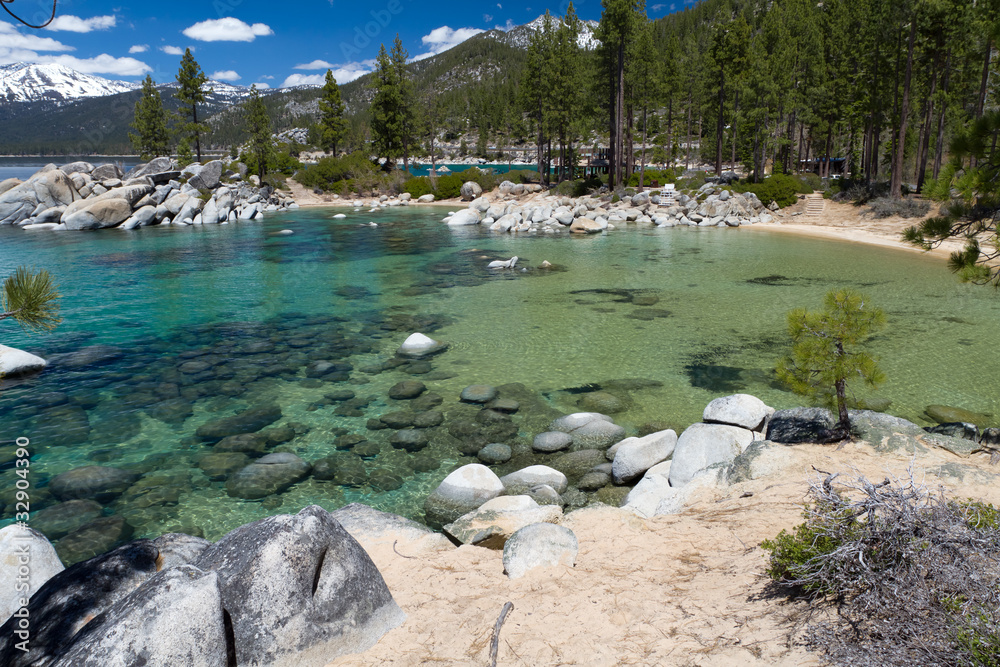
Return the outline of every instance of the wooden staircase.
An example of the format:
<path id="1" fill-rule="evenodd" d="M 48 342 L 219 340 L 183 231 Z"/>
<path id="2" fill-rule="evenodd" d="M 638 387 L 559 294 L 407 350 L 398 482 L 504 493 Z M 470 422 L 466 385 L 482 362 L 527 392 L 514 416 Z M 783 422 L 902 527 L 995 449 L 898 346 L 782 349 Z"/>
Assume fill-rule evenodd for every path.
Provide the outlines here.
<path id="1" fill-rule="evenodd" d="M 816 192 L 805 196 L 805 209 L 802 217 L 809 219 L 816 219 L 825 211 L 825 200 L 822 192 Z"/>

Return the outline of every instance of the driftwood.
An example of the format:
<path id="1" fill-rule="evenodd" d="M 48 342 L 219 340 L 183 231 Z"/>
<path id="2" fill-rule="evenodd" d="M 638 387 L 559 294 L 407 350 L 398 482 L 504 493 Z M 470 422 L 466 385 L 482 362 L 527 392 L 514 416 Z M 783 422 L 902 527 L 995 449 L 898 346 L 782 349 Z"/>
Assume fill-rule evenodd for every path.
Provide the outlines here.
<path id="1" fill-rule="evenodd" d="M 496 667 L 497 663 L 497 657 L 500 631 L 508 613 L 513 609 L 513 604 L 508 600 L 504 605 L 494 627 L 490 656 L 491 660 L 491 667 Z"/>

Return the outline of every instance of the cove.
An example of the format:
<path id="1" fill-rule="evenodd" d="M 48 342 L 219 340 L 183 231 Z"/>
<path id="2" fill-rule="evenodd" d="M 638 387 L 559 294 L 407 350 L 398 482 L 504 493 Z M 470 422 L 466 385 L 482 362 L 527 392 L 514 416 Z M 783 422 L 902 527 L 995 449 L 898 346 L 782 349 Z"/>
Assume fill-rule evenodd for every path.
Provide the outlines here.
<path id="1" fill-rule="evenodd" d="M 507 442 L 526 444 L 557 414 L 584 409 L 599 391 L 619 398 L 615 420 L 630 432 L 655 422 L 678 430 L 697 420 L 710 399 L 736 392 L 752 393 L 778 409 L 806 402 L 774 383 L 772 366 L 788 348 L 785 314 L 794 307 L 818 308 L 826 291 L 843 286 L 861 290 L 886 312 L 889 325 L 873 346 L 889 379 L 877 393 L 857 392 L 855 399 L 890 401 L 885 411 L 924 425 L 927 404 L 945 404 L 1000 416 L 1000 367 L 993 346 L 1000 305 L 992 291 L 958 283 L 942 263 L 919 254 L 795 236 L 710 228 L 624 229 L 593 237 L 495 235 L 477 228 L 450 229 L 439 221 L 446 209 L 413 207 L 332 220 L 334 210 L 308 209 L 239 225 L 59 234 L 0 228 L 0 271 L 7 276 L 18 264 L 47 268 L 61 289 L 63 324 L 50 335 L 27 335 L 8 322 L 1 341 L 52 360 L 46 373 L 0 389 L 2 502 L 11 504 L 15 480 L 10 443 L 18 436 L 32 439 L 32 512 L 56 504 L 47 484 L 59 474 L 87 465 L 127 469 L 139 482 L 100 503 L 101 520 L 123 518 L 136 538 L 176 530 L 215 538 L 248 521 L 317 504 L 331 510 L 355 500 L 420 520 L 425 496 L 457 465 L 476 460 L 462 453 L 459 434 L 475 413 L 457 399 L 468 384 L 492 384 L 520 404 Z M 225 475 L 204 464 L 216 444 L 198 436 L 199 427 L 250 408 L 279 407 L 281 417 L 267 425 L 266 452 L 291 452 L 311 463 L 331 458 L 335 479 L 307 478 L 281 493 L 250 501 L 227 495 Z M 416 453 L 390 443 L 394 428 L 368 428 L 388 413 L 417 412 L 410 403 L 388 397 L 390 388 L 402 381 L 419 381 L 442 401 L 425 400 L 420 412 L 439 411 L 443 422 L 428 429 L 428 445 Z M 415 330 L 449 344 L 448 351 L 426 360 L 396 364 L 392 353 Z M 514 255 L 527 271 L 488 271 L 487 263 Z M 326 360 L 336 368 L 313 378 L 310 365 Z"/>

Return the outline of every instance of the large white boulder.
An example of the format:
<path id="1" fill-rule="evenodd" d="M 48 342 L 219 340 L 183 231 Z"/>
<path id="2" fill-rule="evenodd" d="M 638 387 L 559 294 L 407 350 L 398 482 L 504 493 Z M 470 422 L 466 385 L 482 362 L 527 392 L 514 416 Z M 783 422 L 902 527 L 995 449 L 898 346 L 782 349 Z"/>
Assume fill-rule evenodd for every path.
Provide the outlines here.
<path id="1" fill-rule="evenodd" d="M 510 579 L 515 579 L 525 575 L 530 570 L 539 567 L 552 567 L 560 565 L 575 566 L 578 549 L 578 541 L 573 531 L 566 527 L 549 523 L 536 523 L 524 527 L 515 532 L 504 545 L 503 558 L 504 569 Z"/>
<path id="2" fill-rule="evenodd" d="M 468 181 L 462 184 L 460 192 L 461 198 L 465 201 L 471 201 L 482 195 L 482 189 L 480 185 L 473 181 Z"/>
<path id="3" fill-rule="evenodd" d="M 680 487 L 692 479 L 698 472 L 718 463 L 729 463 L 747 448 L 754 439 L 754 433 L 750 430 L 734 426 L 718 424 L 695 423 L 688 427 L 679 437 L 673 453 L 669 479 L 671 486 Z"/>
<path id="4" fill-rule="evenodd" d="M 703 421 L 707 423 L 716 423 L 733 425 L 756 431 L 762 431 L 768 417 L 774 413 L 774 409 L 766 405 L 757 397 L 747 394 L 736 394 L 728 396 L 716 398 L 707 405 L 703 413 Z"/>
<path id="5" fill-rule="evenodd" d="M 27 599 L 52 577 L 65 569 L 53 546 L 43 534 L 31 528 L 23 528 L 16 525 L 10 525 L 0 529 L 0 625 L 24 605 Z M 19 576 L 23 569 L 28 572 L 26 577 Z M 21 585 L 25 585 L 24 591 L 17 588 Z"/>
<path id="6" fill-rule="evenodd" d="M 478 224 L 481 220 L 479 211 L 472 209 L 464 209 L 453 214 L 445 219 L 445 222 L 450 226 L 469 226 Z"/>
<path id="7" fill-rule="evenodd" d="M 639 477 L 655 465 L 669 458 L 673 452 L 677 442 L 677 433 L 670 429 L 640 437 L 627 438 L 616 445 L 617 449 L 612 464 L 612 472 L 615 483 L 620 484 L 628 482 Z"/>
<path id="8" fill-rule="evenodd" d="M 494 472 L 482 464 L 467 464 L 450 473 L 428 497 L 425 502 L 425 511 L 430 522 L 442 525 L 449 523 L 476 509 L 486 502 L 500 495 L 504 488 L 504 484 Z"/>
<path id="9" fill-rule="evenodd" d="M 524 495 L 515 496 L 500 496 L 488 501 L 475 510 L 444 526 L 444 530 L 450 535 L 463 544 L 474 544 L 491 548 L 501 548 L 514 533 L 521 528 L 536 523 L 558 523 L 563 514 L 560 505 L 540 505 L 531 497 Z"/>
<path id="10" fill-rule="evenodd" d="M 14 377 L 41 371 L 46 367 L 47 363 L 44 359 L 32 354 L 19 349 L 8 347 L 0 344 L 0 378 L 7 377 Z"/>
<path id="11" fill-rule="evenodd" d="M 558 493 L 564 493 L 568 485 L 567 477 L 561 472 L 550 467 L 542 465 L 534 465 L 519 470 L 504 476 L 501 481 L 505 487 L 516 486 L 526 486 L 531 487 L 544 484 L 550 486 Z"/>

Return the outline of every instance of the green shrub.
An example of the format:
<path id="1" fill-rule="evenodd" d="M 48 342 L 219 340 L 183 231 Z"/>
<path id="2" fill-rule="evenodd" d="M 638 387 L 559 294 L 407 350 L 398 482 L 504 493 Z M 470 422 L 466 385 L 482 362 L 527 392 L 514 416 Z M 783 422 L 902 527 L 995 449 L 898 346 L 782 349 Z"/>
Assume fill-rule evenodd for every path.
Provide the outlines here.
<path id="1" fill-rule="evenodd" d="M 649 187 L 653 181 L 658 181 L 661 185 L 667 183 L 675 183 L 677 179 L 673 169 L 668 169 L 661 170 L 647 169 L 644 174 L 643 183 L 644 187 Z M 635 172 L 628 178 L 627 185 L 633 187 L 638 187 L 640 176 L 639 172 Z"/>
<path id="2" fill-rule="evenodd" d="M 466 181 L 460 174 L 449 174 L 436 178 L 434 193 L 436 199 L 446 199 L 460 196 L 461 185 Z"/>
<path id="3" fill-rule="evenodd" d="M 515 169 L 501 175 L 501 180 L 508 180 L 516 184 L 539 183 L 539 176 L 537 171 L 525 169 Z"/>
<path id="4" fill-rule="evenodd" d="M 799 174 L 796 178 L 802 183 L 802 187 L 797 191 L 802 194 L 810 194 L 815 191 L 823 190 L 822 179 L 817 174 L 810 172 Z"/>
<path id="5" fill-rule="evenodd" d="M 592 190 L 601 187 L 601 180 L 594 178 L 589 179 L 569 180 L 559 183 L 551 192 L 560 196 L 569 197 L 581 197 L 586 195 Z"/>
<path id="6" fill-rule="evenodd" d="M 423 176 L 419 177 L 413 177 L 407 180 L 404 185 L 404 190 L 408 193 L 415 199 L 419 197 L 433 192 L 429 177 Z"/>
<path id="7" fill-rule="evenodd" d="M 802 181 L 795 177 L 782 174 L 773 174 L 760 183 L 738 183 L 733 185 L 733 189 L 738 193 L 753 192 L 765 206 L 774 201 L 782 208 L 794 204 L 798 200 L 797 196 L 805 186 Z"/>
<path id="8" fill-rule="evenodd" d="M 343 157 L 327 157 L 322 159 L 316 164 L 300 169 L 296 175 L 296 180 L 304 186 L 312 188 L 318 187 L 324 190 L 330 190 L 335 182 L 362 177 L 372 178 L 378 170 L 378 165 L 370 160 L 368 156 L 359 151 Z"/>

